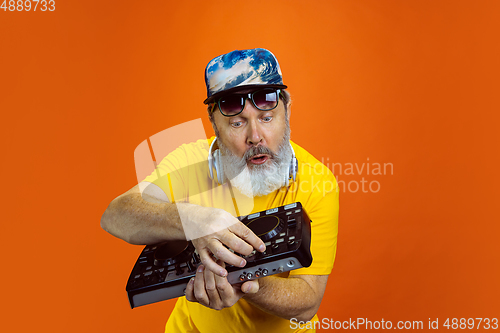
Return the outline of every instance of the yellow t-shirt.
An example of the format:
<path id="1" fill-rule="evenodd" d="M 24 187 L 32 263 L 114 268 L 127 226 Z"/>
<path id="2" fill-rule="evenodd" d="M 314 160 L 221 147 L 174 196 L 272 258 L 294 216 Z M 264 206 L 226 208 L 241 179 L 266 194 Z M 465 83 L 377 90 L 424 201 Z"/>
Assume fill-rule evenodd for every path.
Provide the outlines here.
<path id="1" fill-rule="evenodd" d="M 289 275 L 328 275 L 332 270 L 336 252 L 339 208 L 337 183 L 331 171 L 304 149 L 292 142 L 292 146 L 298 161 L 298 170 L 296 181 L 286 188 L 282 188 L 265 196 L 257 197 L 249 204 L 236 194 L 236 203 L 231 196 L 226 184 L 221 186 L 214 180 L 209 177 L 208 158 L 209 145 L 214 138 L 203 140 L 181 146 L 164 158 L 153 173 L 144 180 L 158 185 L 167 195 L 171 202 L 186 202 L 224 209 L 236 216 L 245 215 L 300 201 L 311 219 L 311 252 L 313 261 L 310 267 L 290 271 Z M 218 332 L 314 332 L 314 330 L 292 330 L 290 321 L 267 313 L 255 307 L 242 298 L 233 306 L 219 311 L 213 310 L 196 303 L 187 301 L 184 297 L 179 298 L 166 326 L 166 332 L 200 332 L 205 333 Z M 312 321 L 318 320 L 316 315 Z"/>

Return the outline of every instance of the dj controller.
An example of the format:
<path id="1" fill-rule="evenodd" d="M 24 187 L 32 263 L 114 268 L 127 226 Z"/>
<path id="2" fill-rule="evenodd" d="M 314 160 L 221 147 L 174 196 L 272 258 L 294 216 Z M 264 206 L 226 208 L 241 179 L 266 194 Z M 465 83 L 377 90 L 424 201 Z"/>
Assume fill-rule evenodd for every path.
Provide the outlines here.
<path id="1" fill-rule="evenodd" d="M 311 232 L 310 219 L 299 201 L 298 202 L 237 218 L 265 242 L 266 251 L 262 253 L 254 251 L 248 256 L 236 253 L 247 260 L 246 266 L 242 268 L 226 264 L 227 277 L 229 284 L 235 284 L 308 266 L 312 263 L 312 257 L 310 252 Z M 183 296 L 187 284 L 191 278 L 195 276 L 197 268 L 201 263 L 198 253 L 190 241 L 179 240 L 150 245 L 144 248 L 132 270 L 126 288 L 131 308 Z"/>

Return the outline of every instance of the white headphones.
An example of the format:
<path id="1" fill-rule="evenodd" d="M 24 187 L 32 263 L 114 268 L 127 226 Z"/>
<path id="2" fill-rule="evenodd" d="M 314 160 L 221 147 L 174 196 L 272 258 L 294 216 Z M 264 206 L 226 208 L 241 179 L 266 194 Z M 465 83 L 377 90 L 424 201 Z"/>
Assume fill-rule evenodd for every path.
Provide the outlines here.
<path id="1" fill-rule="evenodd" d="M 218 183 L 220 185 L 224 184 L 226 180 L 223 169 L 221 160 L 221 155 L 219 149 L 212 152 L 215 143 L 217 139 L 217 136 L 211 144 L 209 149 L 208 158 L 209 174 L 211 179 L 215 179 Z M 292 146 L 289 142 L 292 153 L 292 157 L 290 162 L 288 176 L 286 177 L 284 183 L 287 188 L 290 184 L 290 180 L 295 181 L 298 170 L 298 163 Z"/>

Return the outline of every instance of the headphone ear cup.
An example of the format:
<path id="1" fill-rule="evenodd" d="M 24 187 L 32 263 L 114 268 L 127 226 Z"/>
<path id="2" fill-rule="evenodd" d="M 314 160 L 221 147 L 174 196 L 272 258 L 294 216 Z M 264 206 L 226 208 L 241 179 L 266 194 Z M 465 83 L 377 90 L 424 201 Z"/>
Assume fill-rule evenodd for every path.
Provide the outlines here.
<path id="1" fill-rule="evenodd" d="M 292 170 L 291 177 L 295 183 L 297 173 L 298 171 L 298 161 L 295 156 L 292 159 L 291 164 L 292 162 Z"/>
<path id="2" fill-rule="evenodd" d="M 208 165 L 209 171 L 209 175 L 211 179 L 214 179 L 213 170 L 213 156 L 210 154 L 208 158 Z"/>
<path id="3" fill-rule="evenodd" d="M 214 167 L 218 184 L 220 185 L 224 184 L 225 179 L 224 178 L 223 168 L 222 166 L 220 152 L 218 148 L 213 154 L 213 158 Z"/>
<path id="4" fill-rule="evenodd" d="M 290 142 L 290 147 L 292 152 L 292 156 L 289 167 L 287 176 L 286 177 L 285 182 L 285 186 L 288 187 L 290 183 L 290 181 L 291 179 L 294 183 L 296 179 L 296 175 L 298 171 L 298 160 L 296 159 L 294 151 L 292 146 Z"/>
<path id="5" fill-rule="evenodd" d="M 213 147 L 217 139 L 216 137 L 211 144 L 209 148 L 208 157 L 208 161 L 209 175 L 211 179 L 215 179 L 214 176 L 214 172 L 217 172 L 214 170 L 214 166 L 215 160 L 213 155 L 212 152 Z"/>
<path id="6" fill-rule="evenodd" d="M 287 175 L 285 177 L 285 187 L 287 187 L 290 185 L 290 181 L 291 179 L 293 183 L 294 182 L 296 178 L 297 168 L 297 159 L 294 157 L 293 156 L 290 162 Z"/>

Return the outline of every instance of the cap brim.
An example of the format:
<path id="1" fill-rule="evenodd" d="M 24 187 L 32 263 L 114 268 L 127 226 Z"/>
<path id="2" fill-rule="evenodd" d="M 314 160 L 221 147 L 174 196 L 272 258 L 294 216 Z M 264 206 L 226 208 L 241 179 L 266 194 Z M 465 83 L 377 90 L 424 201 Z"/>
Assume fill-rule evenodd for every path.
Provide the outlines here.
<path id="1" fill-rule="evenodd" d="M 270 88 L 287 89 L 287 86 L 278 84 L 271 85 L 265 84 L 267 85 L 261 84 L 254 84 L 252 85 L 246 85 L 234 87 L 217 93 L 204 100 L 203 104 L 209 104 L 211 103 L 218 98 L 228 94 L 243 90 L 245 90 L 253 88 Z"/>

